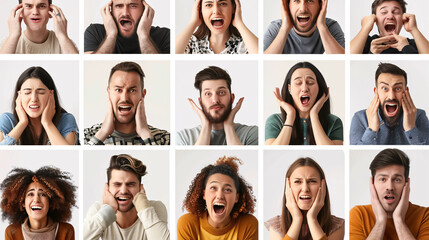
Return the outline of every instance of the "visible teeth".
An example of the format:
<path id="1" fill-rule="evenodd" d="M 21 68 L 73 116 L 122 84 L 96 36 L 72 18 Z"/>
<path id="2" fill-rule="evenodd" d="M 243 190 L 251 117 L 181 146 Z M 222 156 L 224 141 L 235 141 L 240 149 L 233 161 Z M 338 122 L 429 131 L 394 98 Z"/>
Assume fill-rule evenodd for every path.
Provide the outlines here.
<path id="1" fill-rule="evenodd" d="M 389 106 L 396 106 L 396 104 L 386 104 Z"/>
<path id="2" fill-rule="evenodd" d="M 302 196 L 299 198 L 304 199 L 311 199 L 311 197 L 309 196 Z"/>
<path id="3" fill-rule="evenodd" d="M 214 203 L 214 206 L 224 206 L 224 204 L 222 203 Z"/>
<path id="4" fill-rule="evenodd" d="M 34 109 L 39 108 L 39 106 L 31 106 L 28 108 Z"/>
<path id="5" fill-rule="evenodd" d="M 131 106 L 119 106 L 120 111 L 122 109 L 131 109 Z"/>
<path id="6" fill-rule="evenodd" d="M 220 18 L 214 18 L 212 20 L 214 21 L 219 20 L 223 20 Z"/>
<path id="7" fill-rule="evenodd" d="M 128 198 L 118 197 L 118 200 L 123 201 L 129 200 L 131 198 Z"/>
<path id="8" fill-rule="evenodd" d="M 34 206 L 30 208 L 33 210 L 40 210 L 43 208 L 39 206 Z"/>

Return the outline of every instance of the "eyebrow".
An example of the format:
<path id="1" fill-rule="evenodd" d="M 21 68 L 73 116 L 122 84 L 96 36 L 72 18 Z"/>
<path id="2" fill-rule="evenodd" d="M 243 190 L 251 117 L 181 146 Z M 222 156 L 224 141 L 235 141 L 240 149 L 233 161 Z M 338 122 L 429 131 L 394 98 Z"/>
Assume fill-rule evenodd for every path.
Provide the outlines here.
<path id="1" fill-rule="evenodd" d="M 377 174 L 376 177 L 381 177 L 379 176 L 386 177 L 386 176 L 389 177 L 390 175 L 382 173 L 379 174 Z M 399 177 L 403 178 L 405 177 L 401 174 L 394 174 L 393 177 Z"/>
<path id="2" fill-rule="evenodd" d="M 379 11 L 380 11 L 387 8 L 389 6 L 384 6 L 380 8 Z M 400 9 L 402 9 L 396 6 L 393 6 L 394 10 Z"/>
<path id="3" fill-rule="evenodd" d="M 45 88 L 37 88 L 35 90 L 48 90 Z M 25 88 L 22 90 L 34 90 L 32 88 Z"/>
<path id="4" fill-rule="evenodd" d="M 304 77 L 301 76 L 299 76 L 295 78 L 294 77 L 293 81 L 302 79 Z M 307 76 L 306 79 L 316 80 L 317 79 L 313 78 L 313 76 Z"/>
<path id="5" fill-rule="evenodd" d="M 396 82 L 398 83 L 394 83 L 392 86 L 400 85 L 404 85 L 404 83 L 402 82 Z M 388 83 L 384 82 L 380 82 L 380 84 L 384 84 L 385 85 L 390 86 Z"/>
<path id="6" fill-rule="evenodd" d="M 221 183 L 217 181 L 213 181 L 208 184 L 215 184 L 213 183 L 221 184 Z M 232 186 L 232 185 L 228 183 L 226 183 L 225 186 L 233 187 Z"/>
<path id="7" fill-rule="evenodd" d="M 228 89 L 224 86 L 222 86 L 216 89 L 217 90 L 224 89 Z M 204 88 L 203 91 L 210 90 L 212 90 L 212 88 Z"/>

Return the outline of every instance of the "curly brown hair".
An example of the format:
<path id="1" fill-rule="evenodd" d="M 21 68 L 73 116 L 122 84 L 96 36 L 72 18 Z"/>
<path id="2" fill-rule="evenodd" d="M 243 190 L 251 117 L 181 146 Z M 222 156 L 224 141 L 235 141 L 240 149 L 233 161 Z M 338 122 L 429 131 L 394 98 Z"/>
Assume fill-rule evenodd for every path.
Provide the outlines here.
<path id="1" fill-rule="evenodd" d="M 49 198 L 49 206 L 48 217 L 57 222 L 65 222 L 71 219 L 72 215 L 71 207 L 76 206 L 76 187 L 72 184 L 70 174 L 52 166 L 43 166 L 35 172 L 21 168 L 15 168 L 11 170 L 5 180 L 1 183 L 0 188 L 3 192 L 1 201 L 2 217 L 3 220 L 8 219 L 11 224 L 22 224 L 28 216 L 28 215 L 23 205 L 25 201 L 25 197 L 28 186 L 35 180 L 43 186 Z"/>
<path id="2" fill-rule="evenodd" d="M 185 199 L 183 203 L 182 210 L 185 209 L 189 212 L 200 217 L 201 217 L 207 212 L 205 199 L 203 199 L 204 191 L 208 178 L 215 173 L 220 173 L 228 176 L 233 179 L 239 198 L 238 202 L 234 206 L 231 212 L 232 218 L 236 218 L 242 215 L 253 213 L 255 205 L 256 199 L 253 194 L 253 189 L 238 173 L 238 163 L 242 164 L 241 160 L 235 157 L 225 157 L 225 156 L 218 159 L 215 165 L 209 165 L 203 168 L 196 176 L 193 180 L 190 186 Z"/>

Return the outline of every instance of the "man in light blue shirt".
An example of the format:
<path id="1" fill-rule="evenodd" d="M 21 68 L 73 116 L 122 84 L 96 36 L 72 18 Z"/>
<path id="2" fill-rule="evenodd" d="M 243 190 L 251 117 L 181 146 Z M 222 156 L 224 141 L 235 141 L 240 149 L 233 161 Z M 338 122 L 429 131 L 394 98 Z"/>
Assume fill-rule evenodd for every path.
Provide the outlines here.
<path id="1" fill-rule="evenodd" d="M 380 63 L 376 73 L 376 85 L 374 88 L 375 95 L 368 109 L 357 112 L 353 117 L 350 130 L 350 144 L 355 145 L 425 145 L 429 144 L 429 122 L 424 110 L 416 108 L 411 98 L 409 90 L 407 86 L 407 75 L 405 71 L 395 65 L 387 63 Z"/>

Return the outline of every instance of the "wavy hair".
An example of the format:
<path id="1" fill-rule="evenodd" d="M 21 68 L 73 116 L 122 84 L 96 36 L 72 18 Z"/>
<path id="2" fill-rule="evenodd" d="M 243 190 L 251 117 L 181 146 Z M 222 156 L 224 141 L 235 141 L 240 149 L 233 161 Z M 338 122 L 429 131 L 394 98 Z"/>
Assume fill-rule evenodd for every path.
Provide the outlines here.
<path id="1" fill-rule="evenodd" d="M 1 183 L 0 188 L 3 192 L 1 201 L 2 219 L 8 219 L 11 224 L 22 224 L 28 216 L 27 212 L 23 206 L 27 189 L 32 182 L 36 181 L 42 185 L 45 189 L 49 199 L 49 210 L 47 216 L 57 222 L 65 222 L 71 219 L 72 215 L 72 206 L 76 207 L 76 188 L 72 183 L 70 174 L 52 166 L 44 166 L 34 172 L 33 171 L 21 168 L 15 168 L 11 170 L 5 180 Z"/>
<path id="2" fill-rule="evenodd" d="M 215 165 L 209 165 L 203 168 L 196 176 L 193 180 L 190 186 L 185 199 L 183 203 L 182 210 L 185 209 L 189 212 L 201 218 L 207 211 L 206 201 L 203 198 L 205 188 L 209 177 L 214 174 L 218 173 L 229 176 L 233 179 L 239 198 L 238 202 L 234 206 L 230 214 L 232 218 L 234 218 L 254 212 L 254 209 L 256 200 L 253 194 L 253 189 L 238 173 L 238 164 L 242 161 L 235 157 L 225 157 L 225 156 L 218 159 Z"/>

